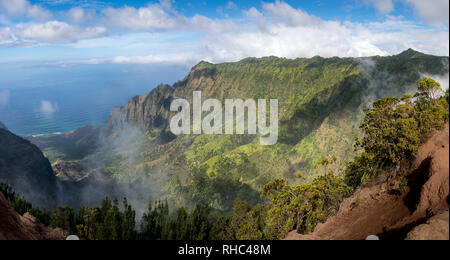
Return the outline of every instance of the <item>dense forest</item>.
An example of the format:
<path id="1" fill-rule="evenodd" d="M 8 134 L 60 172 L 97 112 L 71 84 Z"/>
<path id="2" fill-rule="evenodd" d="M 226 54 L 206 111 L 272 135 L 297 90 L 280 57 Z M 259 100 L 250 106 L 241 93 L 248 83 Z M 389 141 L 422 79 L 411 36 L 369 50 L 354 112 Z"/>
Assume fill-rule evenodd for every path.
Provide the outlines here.
<path id="1" fill-rule="evenodd" d="M 286 179 L 278 178 L 265 185 L 258 204 L 247 200 L 245 192 L 233 201 L 225 201 L 224 204 L 232 204 L 234 211 L 230 214 L 224 215 L 217 212 L 207 203 L 197 205 L 193 210 L 182 207 L 175 210 L 169 208 L 169 204 L 164 201 L 150 202 L 146 212 L 138 224 L 135 211 L 125 197 L 122 202 L 105 198 L 99 207 L 82 207 L 76 211 L 69 207 L 60 207 L 53 211 L 42 210 L 35 208 L 5 183 L 0 183 L 0 190 L 11 203 L 19 214 L 29 212 L 43 223 L 53 227 L 59 227 L 87 240 L 213 240 L 243 240 L 280 239 L 293 230 L 303 233 L 311 233 L 317 224 L 325 221 L 338 211 L 340 203 L 354 192 L 362 183 L 381 174 L 402 174 L 397 169 L 404 167 L 413 159 L 420 145 L 427 140 L 432 131 L 441 129 L 443 125 L 449 121 L 449 91 L 444 93 L 439 83 L 429 78 L 425 78 L 418 84 L 418 92 L 414 95 L 405 95 L 400 98 L 388 97 L 375 101 L 371 107 L 365 110 L 365 117 L 360 127 L 363 133 L 362 138 L 355 138 L 355 151 L 357 155 L 342 168 L 335 166 L 337 158 L 331 155 L 323 159 L 314 167 L 326 172 L 310 182 L 295 186 L 291 186 Z M 187 187 L 184 191 L 192 196 L 201 196 L 195 201 L 201 201 L 201 197 L 215 195 L 199 188 L 221 185 L 225 188 L 235 185 L 219 178 L 217 183 L 205 184 L 207 174 L 200 172 L 192 177 L 197 189 Z M 408 184 L 406 179 L 397 189 L 402 190 Z M 301 173 L 297 173 L 299 179 L 305 178 Z M 222 172 L 223 177 L 228 173 Z"/>

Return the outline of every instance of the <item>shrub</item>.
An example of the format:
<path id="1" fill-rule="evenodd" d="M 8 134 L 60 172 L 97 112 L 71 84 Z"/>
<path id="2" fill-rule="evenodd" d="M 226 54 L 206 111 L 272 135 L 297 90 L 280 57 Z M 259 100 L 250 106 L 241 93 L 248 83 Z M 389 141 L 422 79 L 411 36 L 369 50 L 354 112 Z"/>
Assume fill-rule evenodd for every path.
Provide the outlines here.
<path id="1" fill-rule="evenodd" d="M 293 187 L 290 187 L 286 180 L 282 179 L 278 179 L 266 185 L 263 190 L 262 196 L 270 200 L 271 204 L 266 221 L 266 228 L 265 232 L 268 239 L 278 239 L 283 237 L 290 231 L 296 229 L 301 233 L 307 233 L 312 231 L 318 223 L 326 221 L 327 218 L 335 214 L 339 208 L 339 206 L 343 199 L 351 194 L 352 189 L 346 185 L 342 179 L 331 174 L 327 174 L 316 179 L 310 184 L 305 184 Z"/>

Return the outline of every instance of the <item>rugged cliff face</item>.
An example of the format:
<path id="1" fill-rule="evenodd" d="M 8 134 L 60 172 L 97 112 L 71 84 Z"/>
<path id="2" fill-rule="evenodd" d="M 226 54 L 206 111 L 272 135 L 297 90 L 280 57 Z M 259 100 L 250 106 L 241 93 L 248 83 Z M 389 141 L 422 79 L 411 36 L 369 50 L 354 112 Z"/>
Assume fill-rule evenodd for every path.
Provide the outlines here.
<path id="1" fill-rule="evenodd" d="M 8 201 L 7 201 L 2 193 L 0 193 L 0 240 L 65 240 L 69 234 L 61 229 L 53 229 L 45 226 L 38 221 L 38 220 L 28 213 L 21 216 L 17 213 Z"/>
<path id="2" fill-rule="evenodd" d="M 359 93 L 369 94 L 382 97 L 386 92 L 402 94 L 412 84 L 420 78 L 420 73 L 439 74 L 445 73 L 448 68 L 448 58 L 426 55 L 412 50 L 408 50 L 398 55 L 387 57 L 372 57 L 359 59 L 347 58 L 326 58 L 317 57 L 310 59 L 299 59 L 291 60 L 283 58 L 270 57 L 258 59 L 254 58 L 248 58 L 236 63 L 212 64 L 204 61 L 194 67 L 184 80 L 177 82 L 173 86 L 161 85 L 152 90 L 149 94 L 134 97 L 123 107 L 116 107 L 112 112 L 108 124 L 132 123 L 146 130 L 168 125 L 170 103 L 173 99 L 182 98 L 192 101 L 192 91 L 202 91 L 203 98 L 215 98 L 221 100 L 228 98 L 277 98 L 280 103 L 280 116 L 284 124 L 295 119 L 300 120 L 303 114 L 318 114 L 329 115 L 332 111 L 343 107 L 350 102 L 357 107 L 363 102 Z M 332 105 L 336 105 L 331 108 L 324 108 Z M 358 98 L 353 103 L 352 98 Z M 366 92 L 367 88 L 374 88 Z"/>
<path id="3" fill-rule="evenodd" d="M 357 190 L 354 195 L 343 202 L 338 213 L 323 224 L 319 224 L 313 233 L 308 235 L 301 235 L 294 232 L 290 233 L 287 239 L 314 240 L 363 240 L 370 235 L 378 235 L 382 240 L 403 239 L 415 240 L 420 239 L 449 239 L 448 218 L 449 200 L 449 129 L 448 124 L 444 129 L 435 133 L 419 150 L 416 158 L 406 177 L 408 183 L 403 192 L 399 193 L 399 177 L 389 179 L 384 175 L 364 185 Z"/>
<path id="4" fill-rule="evenodd" d="M 57 185 L 57 180 L 54 174 L 48 159 L 46 159 L 38 147 L 30 142 L 4 129 L 0 129 L 0 180 L 3 180 L 10 184 L 14 189 L 27 198 L 37 207 L 45 207 L 50 208 L 54 207 L 56 203 Z"/>
<path id="5" fill-rule="evenodd" d="M 350 58 L 336 58 L 288 59 L 272 57 L 258 59 L 249 58 L 236 63 L 212 64 L 203 61 L 193 68 L 186 78 L 173 85 L 160 85 L 148 94 L 134 97 L 124 107 L 116 107 L 112 112 L 106 125 L 115 128 L 130 125 L 137 126 L 144 132 L 155 132 L 167 142 L 174 139 L 168 127 L 170 117 L 175 115 L 168 110 L 173 99 L 182 98 L 192 102 L 193 91 L 202 91 L 202 99 L 215 98 L 220 100 L 237 98 L 244 99 L 274 98 L 279 100 L 280 134 L 279 141 L 275 148 L 280 156 L 275 156 L 270 149 L 258 147 L 254 137 L 246 138 L 242 141 L 231 140 L 225 136 L 220 136 L 210 139 L 204 136 L 188 138 L 191 145 L 176 148 L 184 152 L 187 166 L 201 165 L 213 171 L 221 157 L 234 157 L 238 154 L 243 154 L 256 164 L 257 171 L 262 175 L 270 175 L 295 179 L 296 169 L 309 176 L 318 171 L 313 169 L 317 162 L 331 153 L 339 158 L 338 165 L 340 166 L 354 155 L 352 147 L 354 137 L 359 134 L 358 126 L 361 122 L 363 108 L 376 99 L 388 96 L 398 96 L 415 91 L 418 80 L 425 74 L 432 75 L 442 75 L 448 72 L 448 57 L 439 57 L 423 54 L 410 49 L 400 54 L 388 57 Z M 142 163 L 154 163 L 148 158 L 143 158 Z M 253 182 L 264 183 L 261 179 Z M 156 157 L 161 159 L 166 153 Z M 187 139 L 181 136 L 177 139 Z"/>

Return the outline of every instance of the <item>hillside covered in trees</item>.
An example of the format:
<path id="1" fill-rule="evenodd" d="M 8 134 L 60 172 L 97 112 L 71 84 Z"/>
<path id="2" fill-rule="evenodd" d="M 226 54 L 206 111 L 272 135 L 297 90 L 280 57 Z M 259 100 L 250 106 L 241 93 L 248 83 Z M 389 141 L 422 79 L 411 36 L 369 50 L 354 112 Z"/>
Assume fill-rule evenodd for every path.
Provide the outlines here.
<path id="1" fill-rule="evenodd" d="M 432 135 L 436 130 L 442 130 L 449 120 L 449 92 L 444 92 L 438 82 L 426 77 L 418 83 L 418 92 L 413 95 L 407 94 L 400 97 L 385 97 L 377 100 L 368 108 L 364 110 L 364 116 L 360 128 L 362 133 L 354 142 L 355 156 L 341 168 L 335 166 L 339 158 L 332 156 L 323 157 L 316 166 L 321 173 L 313 181 L 291 186 L 287 178 L 276 178 L 265 184 L 260 195 L 261 202 L 257 204 L 245 202 L 245 197 L 234 200 L 232 213 L 223 214 L 208 203 L 200 203 L 192 209 L 181 207 L 171 208 L 167 202 L 151 202 L 140 221 L 136 219 L 136 212 L 124 197 L 122 204 L 117 200 L 104 199 L 100 206 L 76 209 L 61 207 L 53 211 L 37 209 L 18 195 L 6 184 L 0 185 L 0 190 L 19 214 L 30 212 L 44 224 L 64 229 L 85 239 L 100 240 L 106 239 L 123 240 L 136 239 L 155 240 L 159 239 L 196 240 L 214 239 L 219 240 L 237 239 L 242 240 L 282 239 L 291 231 L 303 234 L 311 233 L 319 223 L 323 223 L 338 212 L 344 199 L 353 195 L 355 191 L 381 176 L 399 181 L 389 189 L 393 196 L 404 196 L 408 190 L 422 190 L 417 181 L 411 180 L 408 174 L 414 166 L 412 162 L 416 159 L 418 150 Z M 445 205 L 440 205 L 448 210 L 448 188 L 443 196 Z M 206 180 L 194 175 L 199 183 L 205 185 Z M 302 181 L 306 177 L 299 173 L 296 177 Z M 430 219 L 437 212 L 427 211 Z M 359 203 L 355 202 L 352 207 L 357 208 Z M 448 185 L 448 166 L 447 168 L 447 187 Z M 421 205 L 411 205 L 416 208 Z"/>
<path id="2" fill-rule="evenodd" d="M 384 57 L 350 58 L 333 58 L 289 59 L 273 57 L 259 58 L 249 58 L 233 63 L 214 64 L 202 62 L 195 66 L 185 78 L 171 86 L 161 84 L 147 94 L 134 97 L 127 105 L 114 109 L 105 125 L 97 127 L 88 127 L 65 134 L 28 138 L 42 149 L 64 181 L 66 189 L 61 196 L 72 197 L 72 193 L 81 193 L 77 187 L 101 187 L 99 180 L 108 181 L 107 187 L 98 189 L 114 198 L 110 183 L 129 186 L 124 193 L 128 195 L 134 191 L 132 204 L 146 205 L 148 198 L 167 200 L 172 207 L 184 206 L 192 210 L 198 205 L 209 204 L 214 211 L 223 214 L 232 213 L 236 198 L 244 199 L 252 206 L 263 202 L 260 195 L 267 183 L 279 178 L 285 179 L 293 185 L 309 185 L 317 178 L 326 174 L 330 169 L 336 172 L 343 167 L 359 153 L 353 149 L 355 136 L 362 137 L 363 129 L 359 128 L 364 118 L 364 109 L 369 108 L 373 101 L 388 96 L 399 98 L 405 93 L 413 95 L 419 82 L 424 75 L 443 76 L 448 73 L 448 57 L 439 57 L 408 50 L 398 55 Z M 169 130 L 169 119 L 175 114 L 168 109 L 172 100 L 182 98 L 192 102 L 192 91 L 202 91 L 203 99 L 214 98 L 220 100 L 237 98 L 244 99 L 275 98 L 279 100 L 280 133 L 278 143 L 273 146 L 261 146 L 258 135 L 190 135 L 174 136 Z M 319 167 L 325 158 L 334 163 L 325 167 Z M 65 201 L 76 208 L 83 202 Z M 72 169 L 83 169 L 75 174 Z M 141 193 L 151 194 L 142 198 Z M 138 206 L 141 212 L 145 206 Z"/>

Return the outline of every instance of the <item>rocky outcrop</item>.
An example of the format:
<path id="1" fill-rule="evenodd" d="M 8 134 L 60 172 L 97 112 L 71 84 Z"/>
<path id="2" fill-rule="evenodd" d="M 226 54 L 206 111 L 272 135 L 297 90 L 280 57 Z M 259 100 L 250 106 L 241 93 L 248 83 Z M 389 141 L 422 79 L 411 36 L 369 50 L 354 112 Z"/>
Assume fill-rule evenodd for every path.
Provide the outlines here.
<path id="1" fill-rule="evenodd" d="M 160 85 L 153 90 L 148 94 L 134 97 L 123 107 L 115 107 L 111 113 L 106 125 L 116 127 L 122 127 L 128 123 L 131 123 L 143 129 L 149 129 L 167 125 L 167 120 L 169 116 L 170 103 L 171 101 L 172 87 L 167 85 Z"/>
<path id="2" fill-rule="evenodd" d="M 69 234 L 61 229 L 55 229 L 47 227 L 41 223 L 34 217 L 28 213 L 20 216 L 6 199 L 2 193 L 0 193 L 0 240 L 64 240 Z"/>
<path id="3" fill-rule="evenodd" d="M 406 176 L 408 185 L 403 192 L 399 192 L 399 177 L 391 179 L 385 176 L 381 176 L 357 190 L 354 195 L 343 202 L 336 216 L 329 218 L 326 223 L 318 225 L 313 233 L 308 235 L 302 235 L 292 231 L 286 239 L 293 240 L 362 240 L 371 235 L 377 235 L 382 239 L 440 239 L 446 235 L 448 240 L 449 156 L 449 128 L 447 124 L 444 129 L 435 133 L 425 144 L 421 146 L 413 163 L 412 170 Z"/>
<path id="4" fill-rule="evenodd" d="M 416 227 L 407 235 L 406 240 L 449 240 L 449 212 L 447 211 L 431 218 L 424 224 L 420 225 Z"/>
<path id="5" fill-rule="evenodd" d="M 60 180 L 65 181 L 77 182 L 80 181 L 85 178 L 88 177 L 88 174 L 80 163 L 76 162 L 68 162 L 60 160 L 52 164 L 52 167 L 55 173 L 55 174 Z"/>
<path id="6" fill-rule="evenodd" d="M 6 126 L 1 122 L 0 123 L 0 129 L 8 130 Z"/>
<path id="7" fill-rule="evenodd" d="M 129 101 L 124 107 L 115 107 L 112 111 L 107 121 L 106 126 L 118 128 L 131 124 L 144 130 L 148 130 L 154 128 L 165 128 L 168 124 L 171 113 L 170 110 L 170 104 L 174 99 L 181 98 L 192 101 L 192 97 L 193 91 L 201 91 L 204 99 L 205 97 L 223 99 L 223 93 L 218 93 L 221 85 L 229 84 L 231 82 L 215 82 L 217 78 L 221 76 L 216 73 L 215 65 L 205 62 L 201 62 L 193 67 L 189 73 L 184 79 L 177 82 L 173 85 L 162 84 L 153 89 L 150 93 L 143 95 L 136 96 Z"/>
<path id="8" fill-rule="evenodd" d="M 43 154 L 40 149 L 29 141 L 22 138 L 4 129 L 0 129 L 0 180 L 6 181 L 10 185 L 19 193 L 33 203 L 34 206 L 40 207 L 53 208 L 56 202 L 55 200 L 57 192 L 57 181 L 49 161 Z"/>

